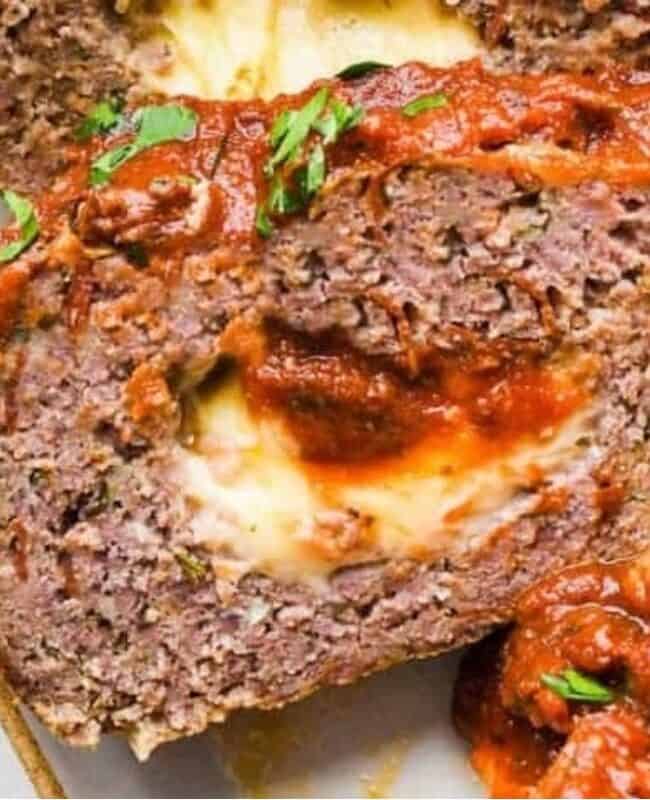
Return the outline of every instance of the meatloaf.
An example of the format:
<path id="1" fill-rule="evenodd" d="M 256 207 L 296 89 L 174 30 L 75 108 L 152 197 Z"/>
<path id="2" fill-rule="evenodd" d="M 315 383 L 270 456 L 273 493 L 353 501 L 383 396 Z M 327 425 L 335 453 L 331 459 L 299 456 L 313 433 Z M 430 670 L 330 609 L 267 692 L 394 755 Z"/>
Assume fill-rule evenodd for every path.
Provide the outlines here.
<path id="1" fill-rule="evenodd" d="M 62 152 L 58 147 L 75 123 L 89 108 L 96 98 L 110 94 L 123 95 L 133 82 L 125 63 L 128 47 L 126 29 L 110 3 L 103 0 L 5 0 L 0 6 L 0 145 L 3 155 L 0 171 L 0 185 L 28 190 L 42 188 L 61 165 Z"/>
<path id="2" fill-rule="evenodd" d="M 406 659 L 429 656 L 476 639 L 509 618 L 520 592 L 548 571 L 586 559 L 623 557 L 646 547 L 650 538 L 648 424 L 650 405 L 650 230 L 649 213 L 650 86 L 566 75 L 493 77 L 469 62 L 447 72 L 416 64 L 323 84 L 272 103 L 174 101 L 199 121 L 191 136 L 147 148 L 89 186 L 90 167 L 108 151 L 132 141 L 139 116 L 131 108 L 115 131 L 67 150 L 68 171 L 34 205 L 41 236 L 23 254 L 0 267 L 0 648 L 7 675 L 22 698 L 53 731 L 75 745 L 95 745 L 103 732 L 124 731 L 141 758 L 164 740 L 195 733 L 240 707 L 274 707 Z M 253 414 L 279 418 L 295 446 L 289 455 L 316 487 L 362 471 L 361 483 L 415 469 L 408 456 L 419 448 L 445 456 L 435 469 L 446 481 L 457 468 L 471 485 L 478 467 L 524 444 L 543 450 L 572 413 L 582 421 L 557 462 L 509 466 L 509 494 L 485 513 L 469 503 L 454 509 L 430 530 L 410 530 L 419 543 L 376 536 L 380 520 L 351 505 L 324 504 L 306 523 L 298 545 L 317 548 L 318 579 L 254 558 L 257 532 L 225 507 L 196 498 L 181 467 L 195 451 L 192 404 L 205 385 L 221 382 L 224 368 L 239 370 Z M 278 202 L 276 177 L 299 182 L 307 157 L 312 190 L 302 206 L 288 193 Z M 297 119 L 302 121 L 302 146 L 280 167 L 277 147 Z M 348 120 L 333 143 L 327 108 Z M 304 128 L 305 108 L 319 101 L 323 112 Z M 221 462 L 210 474 L 220 487 L 228 470 Z M 3 230 L 1 245 L 19 234 Z"/>
<path id="3" fill-rule="evenodd" d="M 457 8 L 477 26 L 489 49 L 489 58 L 493 64 L 509 68 L 540 72 L 550 68 L 580 71 L 611 67 L 616 62 L 635 69 L 647 71 L 650 54 L 650 6 L 646 0 L 444 0 L 448 5 Z"/>

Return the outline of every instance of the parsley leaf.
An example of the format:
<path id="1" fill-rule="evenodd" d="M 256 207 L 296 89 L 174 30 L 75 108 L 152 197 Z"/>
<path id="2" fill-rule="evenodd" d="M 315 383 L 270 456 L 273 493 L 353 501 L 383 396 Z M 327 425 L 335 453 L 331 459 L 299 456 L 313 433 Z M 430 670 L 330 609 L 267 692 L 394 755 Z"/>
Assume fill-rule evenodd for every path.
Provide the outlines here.
<path id="1" fill-rule="evenodd" d="M 325 152 L 322 144 L 318 143 L 311 152 L 307 166 L 304 187 L 304 193 L 309 197 L 317 193 L 325 181 L 326 169 Z"/>
<path id="2" fill-rule="evenodd" d="M 337 98 L 333 98 L 330 105 L 330 113 L 323 119 L 317 120 L 313 126 L 323 137 L 323 143 L 326 145 L 336 142 L 341 135 L 352 128 L 357 126 L 363 118 L 365 112 L 363 107 L 359 105 L 353 107 Z"/>
<path id="3" fill-rule="evenodd" d="M 143 244 L 139 242 L 134 242 L 125 245 L 124 250 L 127 260 L 134 266 L 143 269 L 149 266 L 149 255 Z"/>
<path id="4" fill-rule="evenodd" d="M 114 149 L 109 151 L 94 161 L 91 166 L 90 177 L 90 185 L 95 186 L 104 184 L 110 181 L 112 174 L 131 158 L 141 151 L 134 142 Z"/>
<path id="5" fill-rule="evenodd" d="M 339 126 L 339 135 L 340 135 L 355 127 L 362 121 L 365 114 L 365 111 L 362 105 L 351 106 L 335 98 L 333 105 L 334 114 L 337 118 Z"/>
<path id="6" fill-rule="evenodd" d="M 402 108 L 402 113 L 408 117 L 414 117 L 428 110 L 443 108 L 449 104 L 449 97 L 441 91 L 431 95 L 425 95 L 409 103 Z"/>
<path id="7" fill-rule="evenodd" d="M 272 234 L 274 230 L 274 226 L 269 216 L 266 206 L 263 205 L 258 207 L 256 217 L 256 229 L 259 235 L 263 238 L 269 238 Z"/>
<path id="8" fill-rule="evenodd" d="M 344 69 L 337 74 L 337 77 L 343 80 L 352 80 L 360 78 L 379 70 L 390 68 L 390 65 L 375 61 L 365 61 L 353 64 Z"/>
<path id="9" fill-rule="evenodd" d="M 78 141 L 82 142 L 91 138 L 95 135 L 104 135 L 108 133 L 112 130 L 124 120 L 121 110 L 121 102 L 115 98 L 111 98 L 95 105 L 90 111 L 74 132 L 74 138 Z"/>
<path id="10" fill-rule="evenodd" d="M 276 167 L 293 158 L 297 153 L 306 140 L 313 125 L 324 110 L 329 98 L 329 91 L 328 87 L 323 87 L 311 98 L 305 106 L 293 116 L 285 117 L 285 121 L 279 123 L 277 119 L 272 129 L 272 134 L 275 129 L 277 143 L 275 152 L 268 162 L 265 169 L 267 175 L 271 174 Z"/>
<path id="11" fill-rule="evenodd" d="M 197 114 L 191 109 L 178 105 L 166 105 L 162 106 L 148 106 L 141 109 L 134 115 L 138 131 L 136 142 L 141 149 L 149 148 L 166 142 L 191 138 L 195 133 L 197 122 Z"/>
<path id="12" fill-rule="evenodd" d="M 0 196 L 15 218 L 15 222 L 20 230 L 20 238 L 0 248 L 0 263 L 6 263 L 15 259 L 33 243 L 39 234 L 39 227 L 34 208 L 31 202 L 10 190 L 0 191 Z"/>
<path id="13" fill-rule="evenodd" d="M 281 215 L 294 213 L 302 208 L 303 204 L 300 199 L 294 193 L 287 189 L 279 175 L 275 175 L 273 180 L 270 191 L 268 202 L 268 210 L 275 214 Z"/>
<path id="14" fill-rule="evenodd" d="M 325 117 L 316 121 L 313 126 L 313 127 L 323 138 L 325 144 L 329 144 L 335 142 L 338 136 L 338 122 L 334 113 L 330 113 Z"/>
<path id="15" fill-rule="evenodd" d="M 611 702 L 614 698 L 614 693 L 600 682 L 573 669 L 569 668 L 559 675 L 554 675 L 546 673 L 542 674 L 540 680 L 542 684 L 564 699 L 588 703 L 604 704 Z"/>
<path id="16" fill-rule="evenodd" d="M 272 147 L 276 148 L 288 132 L 288 130 L 295 122 L 298 112 L 294 110 L 283 110 L 276 118 L 270 132 L 270 142 Z"/>
<path id="17" fill-rule="evenodd" d="M 334 142 L 346 131 L 359 124 L 364 114 L 363 106 L 353 106 L 331 95 L 328 87 L 323 87 L 299 110 L 284 110 L 276 116 L 269 133 L 269 142 L 274 151 L 264 168 L 265 175 L 271 182 L 267 201 L 257 209 L 255 226 L 258 234 L 267 239 L 275 229 L 270 215 L 287 215 L 301 210 L 318 191 L 325 181 L 327 167 L 324 146 Z M 288 175 L 289 188 L 277 168 L 300 155 L 312 129 L 320 134 L 324 140 L 311 146 L 303 164 Z"/>
<path id="18" fill-rule="evenodd" d="M 92 163 L 90 174 L 90 184 L 95 187 L 107 183 L 115 171 L 127 161 L 142 151 L 163 143 L 191 138 L 195 134 L 198 118 L 194 111 L 183 106 L 173 105 L 150 106 L 140 109 L 134 117 L 137 133 L 135 140 L 129 144 L 121 146 L 107 152 Z"/>

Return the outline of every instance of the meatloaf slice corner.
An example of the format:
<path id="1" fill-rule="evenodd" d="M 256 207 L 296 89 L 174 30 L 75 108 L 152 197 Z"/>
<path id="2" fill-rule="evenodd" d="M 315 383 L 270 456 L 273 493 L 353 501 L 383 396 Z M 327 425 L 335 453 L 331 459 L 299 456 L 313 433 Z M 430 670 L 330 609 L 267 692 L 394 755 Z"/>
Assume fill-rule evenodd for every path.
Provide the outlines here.
<path id="1" fill-rule="evenodd" d="M 488 58 L 492 64 L 511 69 L 540 72 L 550 69 L 563 69 L 580 72 L 611 67 L 618 64 L 637 70 L 647 71 L 650 57 L 650 7 L 645 0 L 445 0 L 447 5 L 457 8 L 478 27 L 489 51 Z"/>
<path id="2" fill-rule="evenodd" d="M 4 0 L 0 6 L 0 145 L 3 155 L 0 171 L 0 185 L 24 191 L 42 189 L 63 164 L 64 151 L 62 145 L 76 123 L 100 97 L 125 95 L 134 80 L 125 65 L 129 47 L 126 28 L 107 0 Z"/>
<path id="3" fill-rule="evenodd" d="M 23 699 L 52 730 L 73 744 L 94 745 L 103 732 L 123 731 L 141 758 L 165 740 L 198 732 L 238 708 L 280 706 L 326 685 L 343 684 L 399 661 L 429 656 L 472 641 L 509 619 L 520 591 L 551 570 L 586 559 L 623 557 L 646 547 L 650 538 L 648 423 L 650 411 L 650 172 L 646 164 L 650 87 L 563 76 L 495 78 L 471 63 L 446 72 L 414 64 L 354 81 L 323 84 L 339 101 L 364 108 L 364 119 L 326 148 L 327 179 L 305 211 L 275 217 L 265 239 L 255 231 L 256 210 L 266 199 L 270 127 L 282 110 L 303 108 L 317 90 L 269 104 L 180 101 L 194 109 L 200 121 L 194 139 L 154 147 L 125 164 L 104 187 L 88 187 L 88 162 L 130 135 L 123 132 L 76 147 L 69 172 L 36 202 L 42 232 L 35 246 L 0 269 L 2 341 L 0 368 L 0 653 L 9 678 Z M 431 549 L 411 556 L 379 548 L 333 565 L 319 585 L 247 562 L 237 551 L 254 533 L 237 526 L 226 550 L 211 535 L 234 519 L 217 514 L 209 532 L 176 467 L 188 447 L 186 399 L 227 354 L 234 361 L 255 357 L 256 339 L 243 333 L 270 324 L 310 342 L 316 358 L 327 336 L 355 355 L 365 385 L 441 386 L 442 364 L 469 363 L 488 373 L 524 362 L 552 372 L 558 363 L 585 364 L 588 427 L 570 446 L 572 457 L 549 474 L 525 475 L 505 514 L 447 537 L 431 532 Z M 362 519 L 348 507 L 327 518 L 327 535 L 347 541 Z M 498 437 L 500 428 L 478 405 L 473 424 Z M 313 391 L 293 398 L 297 410 L 323 408 Z M 422 114 L 403 114 L 404 106 L 423 97 L 438 97 Z M 523 393 L 509 416 L 534 423 Z M 476 393 L 471 379 L 454 385 L 457 398 Z M 499 380 L 489 390 L 498 399 L 505 385 Z M 347 409 L 344 379 L 337 408 Z"/>

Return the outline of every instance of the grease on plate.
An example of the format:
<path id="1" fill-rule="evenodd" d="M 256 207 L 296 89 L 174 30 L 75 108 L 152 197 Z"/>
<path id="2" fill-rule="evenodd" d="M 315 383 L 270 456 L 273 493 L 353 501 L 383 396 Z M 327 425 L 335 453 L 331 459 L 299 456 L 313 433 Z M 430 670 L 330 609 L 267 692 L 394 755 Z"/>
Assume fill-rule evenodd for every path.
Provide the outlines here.
<path id="1" fill-rule="evenodd" d="M 405 736 L 399 736 L 394 740 L 383 743 L 373 755 L 376 764 L 375 768 L 361 778 L 362 787 L 364 791 L 365 797 L 373 799 L 390 797 L 393 789 L 402 772 L 411 744 L 409 738 Z"/>
<path id="2" fill-rule="evenodd" d="M 435 790 L 438 796 L 455 797 L 479 796 L 481 792 L 467 760 L 466 747 L 455 735 L 449 723 L 452 679 L 456 669 L 457 655 L 452 655 L 424 663 L 407 664 L 369 678 L 351 686 L 324 690 L 303 701 L 273 712 L 252 711 L 239 713 L 214 730 L 220 761 L 226 765 L 242 796 L 256 798 L 307 797 L 432 797 L 432 776 L 436 776 Z"/>

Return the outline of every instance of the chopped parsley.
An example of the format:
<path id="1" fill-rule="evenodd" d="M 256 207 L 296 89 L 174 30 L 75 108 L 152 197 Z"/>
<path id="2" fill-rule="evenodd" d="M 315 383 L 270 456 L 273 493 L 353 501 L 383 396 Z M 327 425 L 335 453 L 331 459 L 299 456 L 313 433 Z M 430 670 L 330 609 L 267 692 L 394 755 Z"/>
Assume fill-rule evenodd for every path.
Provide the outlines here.
<path id="1" fill-rule="evenodd" d="M 141 269 L 143 269 L 149 266 L 149 255 L 144 245 L 138 242 L 126 244 L 124 250 L 127 260 L 133 265 Z"/>
<path id="2" fill-rule="evenodd" d="M 147 106 L 136 112 L 133 119 L 137 133 L 135 141 L 110 150 L 94 161 L 91 166 L 90 181 L 91 186 L 99 186 L 109 182 L 113 174 L 127 161 L 143 151 L 160 144 L 172 141 L 181 141 L 191 138 L 195 133 L 198 120 L 196 113 L 187 107 L 176 105 Z"/>
<path id="3" fill-rule="evenodd" d="M 379 70 L 390 68 L 390 65 L 384 63 L 368 60 L 370 61 L 359 62 L 351 65 L 341 71 L 337 75 L 337 77 L 343 80 L 354 80 L 365 76 Z"/>
<path id="4" fill-rule="evenodd" d="M 310 197 L 318 192 L 325 180 L 326 170 L 326 165 L 325 152 L 322 144 L 318 143 L 311 152 L 307 165 L 303 186 L 303 192 L 306 197 Z"/>
<path id="5" fill-rule="evenodd" d="M 279 116 L 284 118 L 280 123 L 276 120 L 271 132 L 272 137 L 275 129 L 275 151 L 266 166 L 266 176 L 272 175 L 274 169 L 289 160 L 293 160 L 306 140 L 314 123 L 322 113 L 328 101 L 330 95 L 328 87 L 323 87 L 313 96 L 301 110 L 293 114 L 284 112 Z"/>
<path id="6" fill-rule="evenodd" d="M 92 163 L 90 174 L 90 184 L 95 187 L 100 186 L 109 182 L 113 174 L 127 161 L 141 151 L 134 142 L 114 149 L 109 151 Z"/>
<path id="7" fill-rule="evenodd" d="M 332 95 L 326 86 L 317 91 L 300 110 L 285 110 L 279 113 L 272 124 L 269 135 L 272 154 L 265 165 L 264 172 L 270 184 L 267 202 L 258 208 L 256 216 L 256 231 L 264 238 L 268 238 L 275 229 L 270 215 L 280 216 L 294 213 L 304 208 L 324 184 L 327 173 L 327 161 L 324 147 L 337 141 L 341 135 L 358 125 L 364 117 L 364 109 L 360 106 L 352 106 Z M 307 150 L 306 145 L 312 131 L 323 137 Z M 298 158 L 302 163 L 287 175 L 287 169 L 279 169 Z M 303 156 L 305 148 L 308 152 Z"/>
<path id="8" fill-rule="evenodd" d="M 135 116 L 138 133 L 137 141 L 140 147 L 145 148 L 152 147 L 166 142 L 191 138 L 195 134 L 198 118 L 194 111 L 184 106 L 176 105 L 165 105 L 161 106 L 150 106 L 140 109 Z"/>
<path id="9" fill-rule="evenodd" d="M 179 550 L 174 553 L 176 559 L 187 578 L 194 583 L 198 583 L 206 577 L 208 568 L 206 564 L 198 558 L 185 550 Z"/>
<path id="10" fill-rule="evenodd" d="M 430 110 L 443 108 L 449 104 L 449 98 L 444 92 L 438 92 L 430 95 L 425 95 L 409 103 L 402 108 L 402 113 L 408 117 L 414 117 L 422 113 Z"/>
<path id="11" fill-rule="evenodd" d="M 587 703 L 604 704 L 611 702 L 614 698 L 614 693 L 600 682 L 576 670 L 570 668 L 558 675 L 543 673 L 540 679 L 542 684 L 564 699 Z"/>
<path id="12" fill-rule="evenodd" d="M 285 185 L 280 175 L 275 175 L 271 185 L 268 201 L 268 208 L 271 213 L 282 215 L 294 213 L 303 207 L 302 199 L 294 192 L 288 189 Z"/>
<path id="13" fill-rule="evenodd" d="M 276 148 L 285 137 L 289 129 L 295 122 L 298 112 L 294 110 L 284 110 L 277 116 L 270 133 L 270 142 L 272 147 Z"/>
<path id="14" fill-rule="evenodd" d="M 124 117 L 121 112 L 122 106 L 121 101 L 116 98 L 110 98 L 95 105 L 90 111 L 74 132 L 74 136 L 76 140 L 81 142 L 86 141 L 96 135 L 106 135 L 114 129 L 124 121 Z"/>
<path id="15" fill-rule="evenodd" d="M 35 241 L 39 234 L 40 229 L 33 205 L 30 201 L 8 189 L 0 192 L 0 196 L 13 215 L 20 232 L 20 238 L 0 248 L 0 263 L 6 263 L 15 259 Z"/>
<path id="16" fill-rule="evenodd" d="M 269 216 L 266 206 L 263 205 L 258 207 L 256 215 L 256 224 L 255 226 L 258 233 L 262 238 L 268 238 L 273 234 L 274 226 Z"/>
<path id="17" fill-rule="evenodd" d="M 330 104 L 330 110 L 328 115 L 324 118 L 315 122 L 313 127 L 323 136 L 323 144 L 327 145 L 331 143 L 335 143 L 341 135 L 352 128 L 357 126 L 362 120 L 365 112 L 361 105 L 351 106 L 337 98 L 333 98 Z"/>

